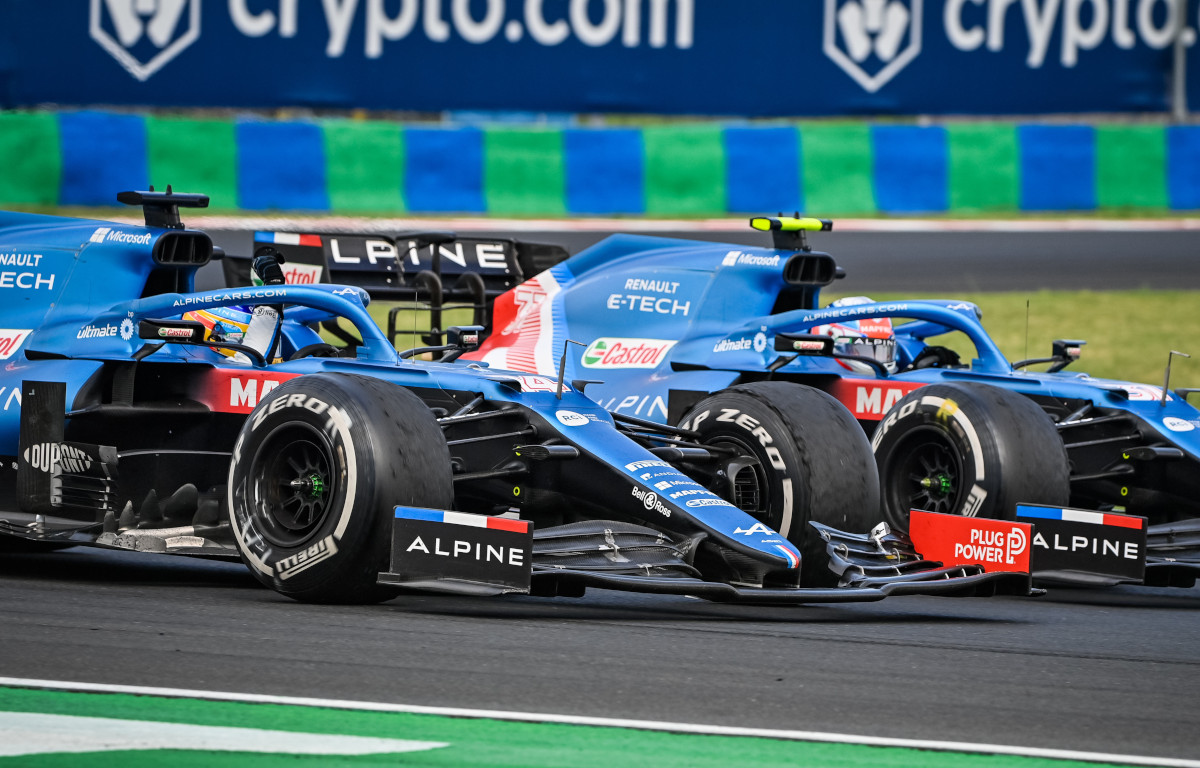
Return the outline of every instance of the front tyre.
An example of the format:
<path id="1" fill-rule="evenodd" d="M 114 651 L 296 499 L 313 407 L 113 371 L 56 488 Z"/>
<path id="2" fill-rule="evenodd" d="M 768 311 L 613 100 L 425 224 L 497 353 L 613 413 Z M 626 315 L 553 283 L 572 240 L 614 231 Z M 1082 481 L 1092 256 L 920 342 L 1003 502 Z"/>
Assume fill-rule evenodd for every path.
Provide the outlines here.
<path id="1" fill-rule="evenodd" d="M 700 401 L 684 418 L 680 426 L 698 431 L 701 444 L 730 449 L 758 460 L 748 466 L 740 465 L 712 490 L 789 539 L 802 551 L 802 582 L 812 585 L 830 583 L 834 576 L 825 569 L 824 543 L 807 523 L 811 520 L 852 532 L 865 532 L 879 521 L 879 502 L 876 465 L 864 432 L 852 415 L 838 400 L 819 390 L 790 382 L 768 381 L 734 386 Z"/>
<path id="2" fill-rule="evenodd" d="M 240 555 L 259 581 L 281 593 L 301 601 L 325 603 L 370 603 L 389 598 L 393 592 L 376 584 L 377 574 L 388 567 L 392 510 L 395 505 L 449 508 L 453 499 L 449 451 L 433 414 L 416 395 L 395 385 L 360 376 L 321 373 L 298 377 L 282 384 L 261 401 L 247 419 L 235 444 L 229 479 L 229 512 Z"/>
<path id="3" fill-rule="evenodd" d="M 1031 400 L 1015 392 L 975 381 L 924 386 L 908 394 L 891 408 L 877 428 L 871 442 L 879 467 L 884 518 L 892 527 L 907 531 L 910 509 L 986 518 L 1014 519 L 1017 502 L 1065 506 L 1069 500 L 1069 466 L 1065 448 L 1050 418 Z"/>

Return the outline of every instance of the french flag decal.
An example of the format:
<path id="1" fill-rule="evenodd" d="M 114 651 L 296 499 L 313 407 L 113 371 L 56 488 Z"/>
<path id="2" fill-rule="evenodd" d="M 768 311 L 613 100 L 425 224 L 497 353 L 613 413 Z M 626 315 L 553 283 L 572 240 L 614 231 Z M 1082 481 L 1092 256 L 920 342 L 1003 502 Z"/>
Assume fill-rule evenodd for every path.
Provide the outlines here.
<path id="1" fill-rule="evenodd" d="M 789 568 L 796 569 L 800 567 L 800 559 L 797 553 L 790 547 L 781 544 L 775 546 L 785 557 L 789 563 Z"/>
<path id="2" fill-rule="evenodd" d="M 320 235 L 286 233 L 276 232 L 264 232 L 260 231 L 255 233 L 255 243 L 272 243 L 282 245 L 293 245 L 322 247 L 322 241 Z"/>
<path id="3" fill-rule="evenodd" d="M 1031 518 L 1093 524 L 1140 530 L 1146 526 L 1146 518 L 1127 515 L 1074 509 L 1060 509 L 1047 507 L 1018 505 L 1017 510 L 1017 516 L 1023 518 Z"/>
<path id="4" fill-rule="evenodd" d="M 526 533 L 530 531 L 531 521 L 473 514 L 452 511 L 398 506 L 395 509 L 395 518 L 402 518 L 460 525 L 521 533 Z"/>

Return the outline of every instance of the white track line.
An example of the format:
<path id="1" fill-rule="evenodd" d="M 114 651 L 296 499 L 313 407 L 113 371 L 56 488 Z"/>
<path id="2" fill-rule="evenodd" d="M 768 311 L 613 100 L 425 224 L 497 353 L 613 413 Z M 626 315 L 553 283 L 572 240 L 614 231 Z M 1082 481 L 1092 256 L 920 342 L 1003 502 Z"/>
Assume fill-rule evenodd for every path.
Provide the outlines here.
<path id="1" fill-rule="evenodd" d="M 331 216 L 206 215 L 190 216 L 186 210 L 182 215 L 188 228 L 207 230 L 247 230 L 305 232 L 394 232 L 415 231 L 570 232 L 631 232 L 670 231 L 674 232 L 749 231 L 748 217 L 674 220 L 632 218 L 558 219 L 513 219 L 474 217 L 435 218 L 383 218 Z M 1079 232 L 1200 231 L 1200 218 L 1130 219 L 1084 219 L 1018 219 L 996 220 L 918 219 L 834 219 L 834 232 Z M 121 216 L 111 220 L 139 226 L 143 221 L 141 216 Z"/>
<path id="2" fill-rule="evenodd" d="M 677 733 L 760 738 L 986 754 L 1144 766 L 1162 766 L 1172 768 L 1200 768 L 1200 760 L 1165 758 L 1079 751 L 929 740 L 888 738 L 824 732 L 746 728 L 639 720 L 405 705 L 316 698 L 73 682 L 0 677 L 0 687 L 32 688 L 78 692 L 111 693 L 247 703 L 329 708 L 342 710 L 422 714 L 462 718 L 484 718 L 496 720 L 624 728 Z"/>

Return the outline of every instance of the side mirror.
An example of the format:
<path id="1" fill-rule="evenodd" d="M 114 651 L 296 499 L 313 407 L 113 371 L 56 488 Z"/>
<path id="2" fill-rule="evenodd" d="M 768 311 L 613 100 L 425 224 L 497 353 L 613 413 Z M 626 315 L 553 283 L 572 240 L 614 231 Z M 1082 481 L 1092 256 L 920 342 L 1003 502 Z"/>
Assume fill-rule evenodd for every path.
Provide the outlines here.
<path id="1" fill-rule="evenodd" d="M 484 326 L 455 326 L 446 329 L 447 346 L 466 351 L 471 351 L 477 349 L 481 342 L 481 335 L 484 330 Z"/>
<path id="2" fill-rule="evenodd" d="M 239 343 L 223 342 L 205 338 L 206 328 L 202 323 L 191 321 L 152 319 L 144 319 L 139 322 L 138 334 L 140 339 L 164 342 L 204 345 L 216 349 L 227 349 L 247 355 L 256 366 L 264 368 L 267 364 L 265 356 L 254 347 Z M 155 345 L 146 345 L 137 353 L 143 357 L 162 347 L 162 343 Z"/>
<path id="3" fill-rule="evenodd" d="M 1087 342 L 1083 340 L 1068 340 L 1060 339 L 1052 342 L 1052 357 L 1073 362 L 1079 359 L 1081 355 L 1082 348 Z"/>
<path id="4" fill-rule="evenodd" d="M 144 319 L 139 322 L 138 335 L 142 340 L 166 341 L 180 343 L 192 342 L 196 343 L 204 341 L 206 329 L 202 323 L 191 321 L 183 321 L 152 319 Z"/>
<path id="5" fill-rule="evenodd" d="M 775 351 L 804 355 L 819 356 L 828 356 L 833 354 L 834 348 L 834 339 L 830 336 L 815 334 L 778 333 L 775 337 L 774 346 Z"/>

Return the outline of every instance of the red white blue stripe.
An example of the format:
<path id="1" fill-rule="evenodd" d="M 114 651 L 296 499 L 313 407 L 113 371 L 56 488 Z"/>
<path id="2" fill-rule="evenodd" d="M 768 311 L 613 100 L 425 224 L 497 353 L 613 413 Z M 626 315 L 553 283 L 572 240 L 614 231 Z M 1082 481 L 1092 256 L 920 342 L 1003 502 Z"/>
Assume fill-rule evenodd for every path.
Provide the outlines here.
<path id="1" fill-rule="evenodd" d="M 800 567 L 800 559 L 798 554 L 793 548 L 781 544 L 776 545 L 776 547 L 785 557 L 788 561 L 790 569 L 796 569 Z"/>
<path id="2" fill-rule="evenodd" d="M 277 232 L 256 231 L 254 238 L 256 243 L 270 243 L 286 245 L 314 246 L 318 247 L 322 246 L 322 241 L 320 235 L 311 235 Z"/>
<path id="3" fill-rule="evenodd" d="M 530 530 L 531 522 L 517 519 L 472 514 L 452 511 L 398 506 L 395 509 L 395 518 L 401 518 L 437 522 L 521 533 L 526 533 Z"/>
<path id="4" fill-rule="evenodd" d="M 1017 505 L 1017 517 L 1067 521 L 1134 529 L 1140 530 L 1145 527 L 1146 519 L 1141 517 L 1120 514 L 1083 510 Z"/>

